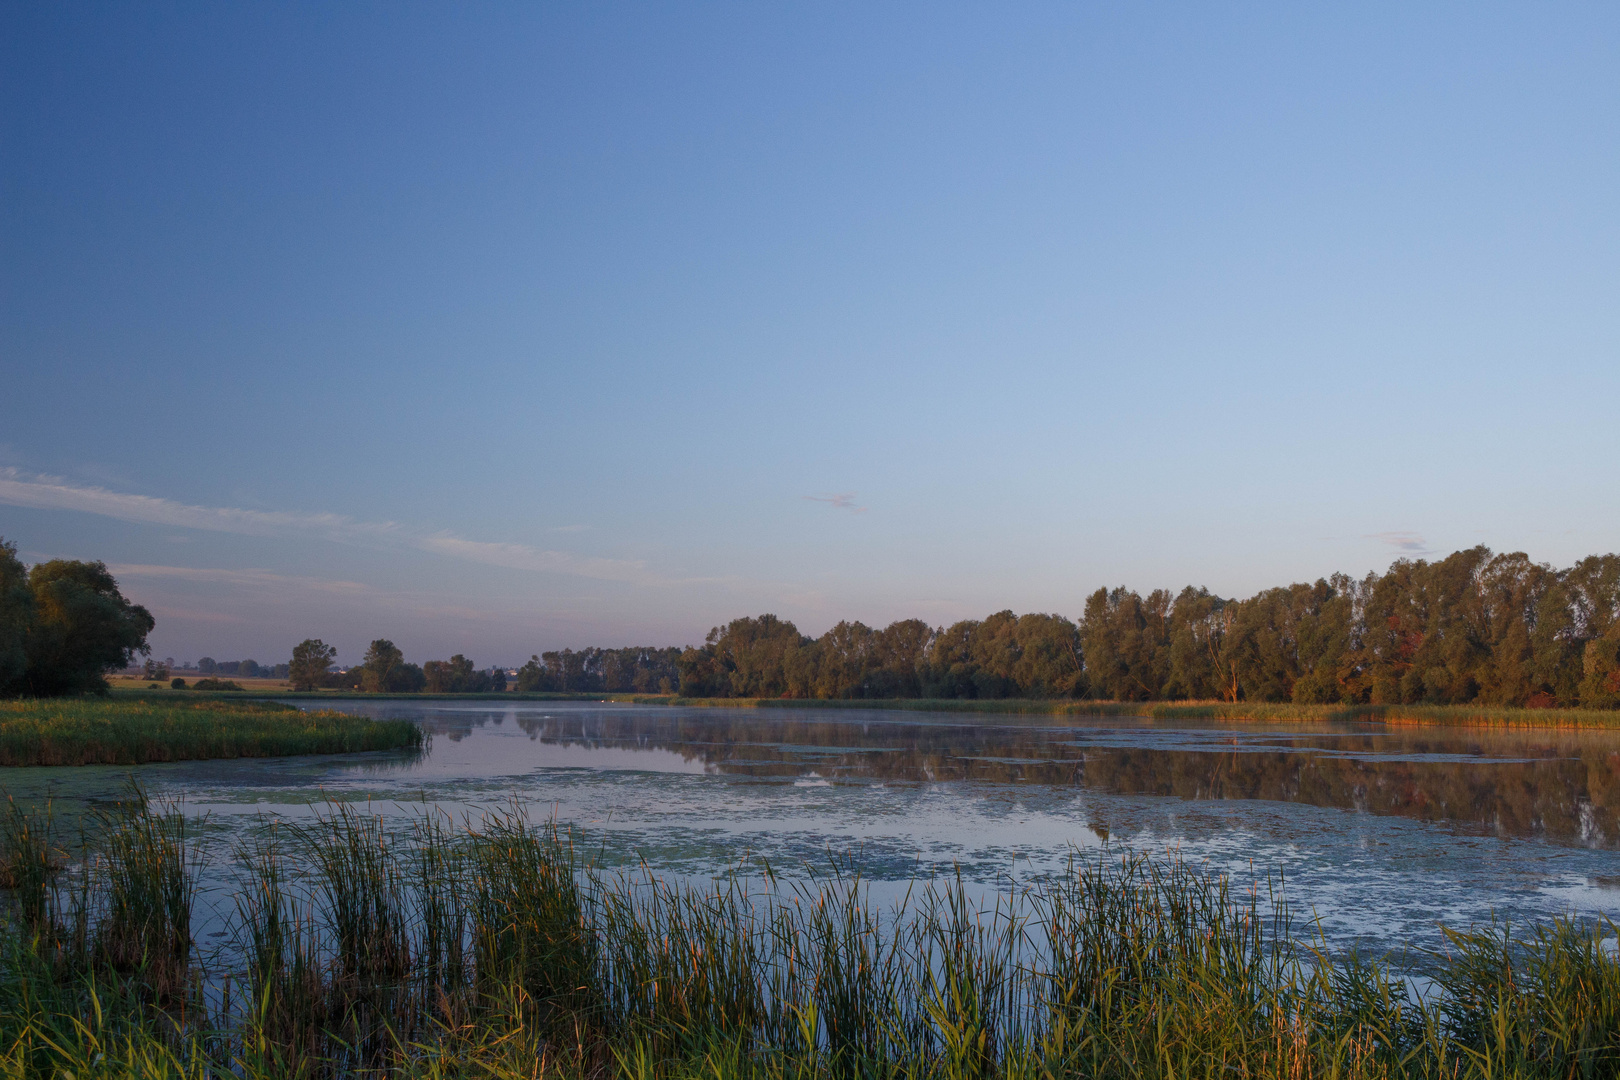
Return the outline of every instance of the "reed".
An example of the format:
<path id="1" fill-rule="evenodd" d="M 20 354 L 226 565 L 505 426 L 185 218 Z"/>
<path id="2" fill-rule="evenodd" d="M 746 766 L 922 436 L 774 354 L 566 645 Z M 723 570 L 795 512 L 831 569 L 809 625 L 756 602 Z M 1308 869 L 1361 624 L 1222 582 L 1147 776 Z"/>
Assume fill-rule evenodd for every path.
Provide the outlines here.
<path id="1" fill-rule="evenodd" d="M 472 925 L 472 967 L 480 996 L 488 1002 L 505 1001 L 535 1011 L 539 1020 L 548 1024 L 593 1011 L 598 939 L 587 922 L 574 851 L 559 839 L 556 829 L 537 828 L 516 809 L 490 815 L 482 825 L 469 831 L 469 889 Z"/>
<path id="2" fill-rule="evenodd" d="M 52 840 L 52 818 L 50 804 L 31 810 L 25 809 L 7 795 L 5 813 L 0 822 L 0 889 L 13 890 L 22 923 L 31 933 L 37 935 L 47 932 L 49 920 L 49 889 L 62 865 Z"/>
<path id="3" fill-rule="evenodd" d="M 1128 702 L 1063 699 L 866 699 L 696 698 L 633 696 L 633 703 L 718 708 L 850 709 L 1067 716 L 1135 717 L 1174 720 L 1225 720 L 1259 722 L 1373 722 L 1446 726 L 1532 728 L 1620 728 L 1620 709 L 1522 708 L 1481 704 L 1451 705 L 1324 705 L 1257 702 L 1183 701 Z"/>
<path id="4" fill-rule="evenodd" d="M 1620 963 L 1602 940 L 1617 928 L 1556 921 L 1516 935 L 1503 925 L 1459 931 L 1430 960 L 1438 990 L 1414 1000 L 1383 960 L 1337 955 L 1296 934 L 1281 896 L 1262 881 L 1247 889 L 1184 864 L 1136 858 L 1074 862 L 1065 874 L 983 898 L 956 876 L 923 881 L 886 908 L 846 860 L 805 880 L 736 873 L 702 885 L 675 885 L 645 866 L 632 875 L 593 870 L 558 826 L 532 824 L 516 807 L 457 825 L 430 815 L 399 825 L 339 804 L 295 830 L 280 826 L 240 849 L 235 966 L 228 971 L 247 991 L 209 1010 L 180 1014 L 153 992 L 151 956 L 192 956 L 176 878 L 191 872 L 172 809 L 140 800 L 122 809 L 90 862 L 93 962 L 79 966 L 16 922 L 0 934 L 0 1076 L 491 1077 L 795 1080 L 861 1078 L 1120 1077 L 1612 1077 L 1620 1074 Z"/>
<path id="5" fill-rule="evenodd" d="M 421 747 L 421 729 L 407 720 L 378 721 L 332 711 L 305 712 L 281 703 L 248 702 L 93 699 L 0 701 L 0 766 L 113 764 L 131 765 L 149 762 L 336 753 Z"/>
<path id="6" fill-rule="evenodd" d="M 317 948 L 312 916 L 300 910 L 289 890 L 287 855 L 278 835 L 273 830 L 267 838 L 239 846 L 236 853 L 240 870 L 236 898 L 236 945 L 242 960 L 241 984 L 246 987 L 247 999 L 240 1015 L 240 1055 L 257 1070 L 290 1077 L 307 1076 L 317 1072 L 328 1022 L 328 988 Z"/>
<path id="7" fill-rule="evenodd" d="M 185 819 L 174 802 L 153 803 L 138 786 L 131 785 L 131 798 L 94 814 L 101 845 L 85 877 L 97 887 L 90 900 L 99 906 L 97 927 L 91 938 L 94 962 L 127 981 L 139 985 L 149 999 L 166 1004 L 181 1003 L 190 984 L 192 943 L 190 924 L 196 888 Z"/>

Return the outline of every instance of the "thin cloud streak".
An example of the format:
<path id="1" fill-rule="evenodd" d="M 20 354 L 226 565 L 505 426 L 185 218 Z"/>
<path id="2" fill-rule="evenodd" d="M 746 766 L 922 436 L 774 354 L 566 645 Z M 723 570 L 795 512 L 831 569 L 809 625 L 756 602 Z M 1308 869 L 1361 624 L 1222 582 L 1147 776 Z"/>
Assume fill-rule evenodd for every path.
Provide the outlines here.
<path id="1" fill-rule="evenodd" d="M 533 572 L 570 575 L 599 580 L 653 583 L 658 581 L 642 561 L 583 556 L 511 543 L 492 543 L 467 539 L 445 532 L 425 533 L 391 521 L 365 522 L 339 514 L 197 506 L 163 498 L 71 485 L 57 477 L 27 476 L 14 468 L 0 470 L 0 503 L 39 509 L 79 511 L 136 523 L 250 535 L 306 534 L 333 542 L 363 546 L 402 546 L 462 561 Z"/>
<path id="2" fill-rule="evenodd" d="M 190 582 L 264 588 L 301 588 L 340 594 L 359 594 L 376 592 L 370 586 L 350 581 L 278 574 L 264 569 L 239 569 L 205 568 L 147 564 L 111 564 L 108 568 L 115 578 L 132 577 L 142 579 L 175 580 Z"/>
<path id="3" fill-rule="evenodd" d="M 73 510 L 138 523 L 174 526 L 251 535 L 269 535 L 286 531 L 315 532 L 337 539 L 364 536 L 382 537 L 398 532 L 399 526 L 392 522 L 362 523 L 339 514 L 274 511 L 194 506 L 158 497 L 116 492 L 98 487 L 80 487 L 67 484 L 59 478 L 41 476 L 27 479 L 16 469 L 0 470 L 0 503 L 42 509 Z"/>
<path id="4" fill-rule="evenodd" d="M 1422 535 L 1409 531 L 1390 531 L 1372 534 L 1367 534 L 1365 538 L 1378 540 L 1404 554 L 1419 555 L 1431 554 L 1433 550 Z"/>
<path id="5" fill-rule="evenodd" d="M 855 493 L 847 492 L 821 495 L 804 496 L 804 500 L 826 503 L 837 509 L 849 510 L 853 513 L 866 513 L 867 507 L 855 505 Z"/>

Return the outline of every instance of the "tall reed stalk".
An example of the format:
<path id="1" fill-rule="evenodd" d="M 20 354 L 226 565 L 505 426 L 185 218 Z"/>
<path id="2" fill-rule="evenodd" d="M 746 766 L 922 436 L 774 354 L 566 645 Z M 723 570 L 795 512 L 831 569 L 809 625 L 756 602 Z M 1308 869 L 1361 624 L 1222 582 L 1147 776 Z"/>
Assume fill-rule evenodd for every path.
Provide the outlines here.
<path id="1" fill-rule="evenodd" d="M 337 803 L 328 816 L 291 831 L 316 873 L 323 930 L 331 951 L 330 982 L 325 996 L 328 1019 L 359 1063 L 375 1061 L 393 1045 L 396 1031 L 412 1018 L 410 977 L 412 973 L 411 922 L 404 862 L 410 851 L 389 834 L 380 818 L 365 814 L 349 804 Z"/>
<path id="2" fill-rule="evenodd" d="M 287 854 L 275 831 L 263 839 L 237 847 L 237 859 L 241 869 L 236 896 L 237 946 L 245 969 L 242 974 L 247 996 L 241 1024 L 241 1047 L 245 1059 L 289 1077 L 307 1076 L 317 1071 L 319 1057 L 325 1048 L 329 993 L 318 950 L 312 916 L 301 910 L 288 890 Z"/>
<path id="3" fill-rule="evenodd" d="M 47 935 L 50 930 L 49 896 L 52 883 L 61 866 L 52 842 L 52 816 L 49 802 L 41 810 L 26 810 L 7 795 L 5 814 L 0 820 L 0 888 L 14 890 L 19 914 L 24 926 L 34 935 Z"/>
<path id="4" fill-rule="evenodd" d="M 158 1003 L 179 1003 L 189 985 L 192 946 L 191 919 L 195 890 L 185 819 L 176 804 L 164 801 L 155 806 L 140 787 L 132 785 L 131 797 L 110 809 L 98 811 L 95 818 L 102 845 L 85 878 L 97 891 L 91 899 L 101 905 L 100 921 L 91 940 L 95 959 L 117 975 L 134 977 Z"/>

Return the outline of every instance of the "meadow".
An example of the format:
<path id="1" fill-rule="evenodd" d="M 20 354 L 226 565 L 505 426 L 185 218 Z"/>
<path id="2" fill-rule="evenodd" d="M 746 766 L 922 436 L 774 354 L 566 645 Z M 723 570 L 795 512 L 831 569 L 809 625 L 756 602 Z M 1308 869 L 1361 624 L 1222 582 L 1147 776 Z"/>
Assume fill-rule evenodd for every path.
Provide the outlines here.
<path id="1" fill-rule="evenodd" d="M 134 765 L 151 762 L 334 753 L 418 747 L 423 739 L 419 727 L 407 721 L 379 721 L 331 711 L 305 711 L 280 703 L 205 698 L 186 700 L 177 695 L 172 699 L 85 698 L 0 701 L 0 766 L 69 765 Z"/>
<path id="2" fill-rule="evenodd" d="M 1065 874 L 983 900 L 950 877 L 921 880 L 893 907 L 875 905 L 854 867 L 835 857 L 820 874 L 779 879 L 768 865 L 702 885 L 669 884 L 649 868 L 632 875 L 595 872 L 556 824 L 535 824 L 517 808 L 455 823 L 429 812 L 398 828 L 341 803 L 300 824 L 270 825 L 235 849 L 236 908 L 227 947 L 205 957 L 192 942 L 196 823 L 137 794 L 102 812 L 92 845 L 70 854 L 60 848 L 45 814 L 9 806 L 0 853 L 13 898 L 0 940 L 0 1075 L 11 1077 L 590 1077 L 661 1078 L 1030 1077 L 1600 1077 L 1620 1074 L 1620 964 L 1604 939 L 1616 928 L 1557 921 L 1514 934 L 1502 926 L 1449 934 L 1449 947 L 1432 958 L 1433 987 L 1418 999 L 1382 959 L 1328 954 L 1261 880 L 1253 890 L 1172 861 L 1076 857 Z"/>
<path id="3" fill-rule="evenodd" d="M 108 680 L 110 688 L 115 693 L 141 691 L 166 695 L 188 693 L 199 679 L 209 677 L 186 673 L 187 687 L 176 690 L 170 688 L 171 679 L 165 679 L 156 683 L 143 677 L 130 675 L 111 675 Z M 242 690 L 256 695 L 284 693 L 290 689 L 290 683 L 285 679 L 252 677 L 232 675 L 212 677 L 229 680 L 240 686 Z"/>

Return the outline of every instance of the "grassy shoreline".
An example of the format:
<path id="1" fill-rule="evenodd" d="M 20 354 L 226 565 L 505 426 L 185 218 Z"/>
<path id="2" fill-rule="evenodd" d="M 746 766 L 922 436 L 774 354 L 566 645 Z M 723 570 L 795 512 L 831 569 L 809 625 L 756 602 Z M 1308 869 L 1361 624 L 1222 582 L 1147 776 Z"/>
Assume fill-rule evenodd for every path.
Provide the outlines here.
<path id="1" fill-rule="evenodd" d="M 1620 710 L 1561 708 L 1532 709 L 1480 704 L 1452 705 L 1326 705 L 1205 701 L 1126 702 L 1065 699 L 817 699 L 795 698 L 698 698 L 630 693 L 508 692 L 449 694 L 378 694 L 350 691 L 276 692 L 275 701 L 413 700 L 455 702 L 572 701 L 710 708 L 868 710 L 1026 715 L 1129 717 L 1162 720 L 1225 720 L 1247 722 L 1349 722 L 1441 726 L 1620 730 Z M 117 698 L 168 702 L 188 698 L 238 702 L 255 695 L 231 693 L 121 690 Z"/>
<path id="2" fill-rule="evenodd" d="M 441 694 L 391 694 L 350 691 L 287 691 L 274 694 L 117 689 L 114 699 L 170 703 L 191 701 L 240 702 L 263 696 L 275 701 L 385 701 L 506 702 L 523 701 L 592 702 L 708 708 L 866 710 L 1060 716 L 1130 717 L 1161 720 L 1226 720 L 1244 722 L 1348 722 L 1443 726 L 1620 730 L 1620 710 L 1564 708 L 1524 708 L 1479 704 L 1451 705 L 1366 705 L 1199 701 L 1124 702 L 1077 699 L 863 699 L 767 698 L 705 698 L 613 692 L 504 692 Z"/>
<path id="3" fill-rule="evenodd" d="M 195 867 L 184 817 L 136 798 L 107 812 L 65 889 L 52 884 L 47 823 L 15 810 L 0 831 L 0 857 L 18 894 L 12 918 L 0 918 L 0 1076 L 291 1077 L 555 1077 L 559 1080 L 936 1080 L 1217 1077 L 1606 1077 L 1620 1073 L 1620 960 L 1604 944 L 1616 928 L 1559 920 L 1510 937 L 1500 928 L 1455 933 L 1437 963 L 1431 995 L 1415 1001 L 1383 960 L 1332 955 L 1297 938 L 1281 901 L 1184 865 L 1133 858 L 1077 861 L 1066 874 L 1029 889 L 975 900 L 951 877 L 921 881 L 900 907 L 880 909 L 847 866 L 797 885 L 727 877 L 705 886 L 593 872 L 557 826 L 536 826 L 514 810 L 458 825 L 430 816 L 401 831 L 348 804 L 240 847 L 232 951 L 207 969 L 190 936 Z M 229 974 L 237 991 L 223 1000 L 201 989 Z"/>
<path id="4" fill-rule="evenodd" d="M 423 739 L 420 727 L 407 721 L 377 721 L 331 710 L 307 711 L 278 703 L 239 700 L 135 701 L 112 699 L 49 699 L 0 702 L 0 767 L 84 765 L 88 764 L 133 765 L 154 762 L 322 754 L 419 747 Z"/>
<path id="5" fill-rule="evenodd" d="M 1485 705 L 1307 705 L 1286 703 L 1170 702 L 1115 702 L 1076 700 L 990 699 L 775 699 L 641 697 L 625 695 L 620 698 L 641 703 L 702 707 L 844 709 L 865 709 L 1031 715 L 1128 717 L 1163 720 L 1224 720 L 1254 722 L 1372 722 L 1392 724 L 1534 728 L 1575 728 L 1620 729 L 1620 710 L 1528 709 Z"/>

